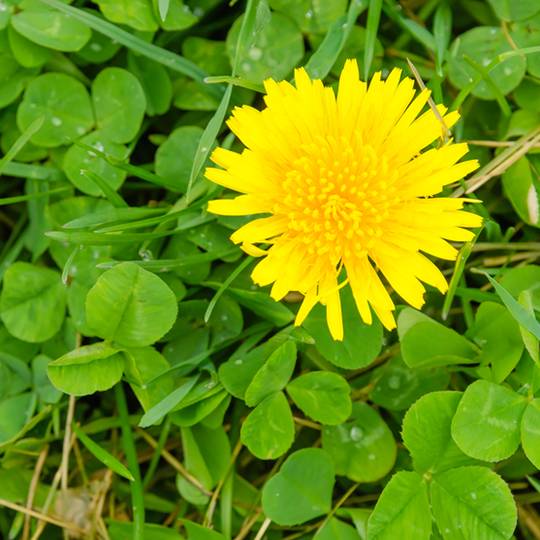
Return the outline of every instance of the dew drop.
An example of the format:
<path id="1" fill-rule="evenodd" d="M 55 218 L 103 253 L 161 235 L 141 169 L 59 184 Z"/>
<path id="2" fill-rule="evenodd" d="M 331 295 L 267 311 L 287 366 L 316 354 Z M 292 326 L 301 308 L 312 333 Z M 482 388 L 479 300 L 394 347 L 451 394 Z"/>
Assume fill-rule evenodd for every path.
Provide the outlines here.
<path id="1" fill-rule="evenodd" d="M 472 499 L 475 500 L 477 500 L 477 494 L 475 492 L 471 492 L 471 494 L 470 494 Z"/>
<path id="2" fill-rule="evenodd" d="M 305 18 L 308 19 L 314 18 L 313 17 L 314 14 L 312 10 L 308 10 L 305 14 Z"/>
<path id="3" fill-rule="evenodd" d="M 363 430 L 357 426 L 353 426 L 350 431 L 350 436 L 353 441 L 360 441 L 363 435 Z"/>
<path id="4" fill-rule="evenodd" d="M 401 382 L 399 376 L 395 375 L 392 375 L 388 380 L 388 387 L 393 390 L 396 390 L 400 388 Z"/>
<path id="5" fill-rule="evenodd" d="M 100 52 L 102 49 L 102 45 L 96 42 L 94 42 L 89 45 L 89 46 L 92 51 L 96 52 Z"/>
<path id="6" fill-rule="evenodd" d="M 234 361 L 234 364 L 237 365 L 241 365 L 243 364 L 243 360 L 242 359 L 238 359 Z"/>
<path id="7" fill-rule="evenodd" d="M 373 461 L 374 461 L 376 456 L 374 455 L 376 454 L 372 454 L 372 453 L 368 455 L 368 460 Z"/>
<path id="8" fill-rule="evenodd" d="M 262 56 L 262 51 L 260 48 L 256 47 L 252 47 L 249 51 L 249 53 L 248 53 L 250 58 L 255 61 L 259 60 Z"/>
<path id="9" fill-rule="evenodd" d="M 251 71 L 251 64 L 247 62 L 243 62 L 245 63 L 242 63 L 242 67 L 243 71 L 247 72 Z"/>
<path id="10" fill-rule="evenodd" d="M 60 118 L 56 117 L 52 117 L 51 120 L 52 125 L 56 127 L 58 127 L 62 125 L 62 121 Z"/>

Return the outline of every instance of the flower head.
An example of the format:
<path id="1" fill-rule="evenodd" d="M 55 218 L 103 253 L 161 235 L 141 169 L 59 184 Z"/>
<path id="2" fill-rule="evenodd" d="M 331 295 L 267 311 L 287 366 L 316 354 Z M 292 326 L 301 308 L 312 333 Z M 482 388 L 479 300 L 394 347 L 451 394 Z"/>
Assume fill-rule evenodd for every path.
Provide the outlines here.
<path id="1" fill-rule="evenodd" d="M 448 241 L 468 241 L 475 235 L 465 228 L 479 226 L 482 218 L 462 210 L 465 200 L 454 198 L 432 198 L 446 185 L 462 178 L 478 166 L 476 161 L 457 162 L 467 153 L 467 145 L 448 142 L 440 147 L 423 150 L 441 136 L 444 124 L 450 128 L 460 117 L 439 104 L 438 115 L 426 106 L 430 91 L 424 90 L 415 96 L 414 81 L 395 68 L 384 82 L 377 72 L 368 85 L 360 80 L 356 61 L 348 60 L 341 73 L 337 95 L 319 80 L 311 80 L 304 69 L 295 70 L 295 84 L 265 80 L 265 107 L 261 112 L 249 106 L 236 108 L 227 124 L 246 147 L 240 154 L 218 147 L 211 158 L 220 168 L 208 168 L 205 175 L 212 181 L 242 194 L 235 198 L 211 201 L 208 211 L 223 215 L 261 215 L 240 228 L 230 238 L 248 253 L 264 256 L 251 273 L 254 282 L 262 286 L 273 284 L 270 295 L 278 301 L 291 291 L 299 291 L 305 296 L 295 321 L 299 325 L 318 301 L 326 306 L 328 326 L 334 339 L 343 339 L 340 288 L 350 285 L 360 316 L 369 325 L 372 320 L 371 307 L 386 328 L 395 328 L 394 304 L 380 276 L 408 303 L 418 308 L 423 304 L 424 282 L 445 293 L 448 284 L 441 272 L 425 254 L 449 260 L 456 258 L 457 251 Z"/>

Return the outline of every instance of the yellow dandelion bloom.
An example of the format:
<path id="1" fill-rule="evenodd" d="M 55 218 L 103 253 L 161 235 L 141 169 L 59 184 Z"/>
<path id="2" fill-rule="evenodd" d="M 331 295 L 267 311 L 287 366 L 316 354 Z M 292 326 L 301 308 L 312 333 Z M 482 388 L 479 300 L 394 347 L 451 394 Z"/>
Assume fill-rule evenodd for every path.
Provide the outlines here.
<path id="1" fill-rule="evenodd" d="M 360 316 L 369 325 L 372 320 L 372 309 L 386 328 L 395 328 L 394 304 L 379 275 L 410 305 L 419 308 L 423 305 L 424 282 L 445 293 L 448 284 L 441 272 L 425 254 L 449 260 L 456 258 L 456 249 L 447 241 L 469 241 L 474 234 L 466 229 L 481 225 L 481 217 L 461 210 L 465 199 L 433 198 L 444 186 L 462 178 L 479 166 L 475 160 L 458 162 L 468 151 L 467 145 L 449 142 L 440 147 L 423 150 L 440 137 L 443 128 L 439 117 L 429 108 L 424 112 L 430 91 L 424 90 L 415 96 L 413 79 L 402 78 L 400 69 L 394 69 L 385 81 L 377 72 L 368 85 L 360 80 L 356 61 L 348 60 L 341 73 L 337 95 L 319 80 L 311 80 L 304 69 L 295 70 L 295 84 L 265 80 L 265 107 L 261 112 L 249 106 L 236 107 L 227 125 L 246 147 L 241 153 L 217 147 L 210 158 L 221 168 L 207 168 L 206 177 L 215 183 L 240 193 L 236 198 L 210 201 L 209 212 L 235 216 L 261 214 L 235 232 L 230 238 L 248 253 L 264 257 L 253 270 L 252 279 L 261 286 L 272 284 L 271 297 L 280 301 L 289 291 L 299 291 L 305 296 L 295 320 L 300 325 L 317 302 L 326 306 L 327 322 L 333 339 L 340 340 L 344 337 L 339 289 L 348 284 L 351 288 Z M 447 128 L 456 123 L 460 115 L 438 104 L 438 110 Z"/>

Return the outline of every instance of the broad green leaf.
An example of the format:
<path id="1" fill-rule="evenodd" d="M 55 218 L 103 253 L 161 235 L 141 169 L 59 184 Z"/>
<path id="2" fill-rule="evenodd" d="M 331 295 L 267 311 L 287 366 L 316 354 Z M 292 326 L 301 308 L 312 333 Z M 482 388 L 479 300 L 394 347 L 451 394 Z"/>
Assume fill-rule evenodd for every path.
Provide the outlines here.
<path id="1" fill-rule="evenodd" d="M 65 290 L 62 284 L 59 273 L 51 269 L 37 266 L 24 262 L 16 262 L 9 267 L 4 276 L 4 283 L 0 299 L 0 317 L 10 333 L 19 339 L 30 342 L 42 342 L 51 338 L 60 330 L 65 314 Z"/>
<path id="2" fill-rule="evenodd" d="M 335 341 L 330 334 L 326 320 L 326 309 L 318 303 L 313 309 L 303 325 L 315 341 L 315 346 L 325 359 L 341 368 L 356 369 L 369 365 L 376 357 L 380 351 L 382 344 L 382 325 L 375 319 L 371 325 L 367 325 L 361 320 L 350 290 L 346 288 L 341 294 L 343 315 L 344 335 L 344 341 Z"/>
<path id="3" fill-rule="evenodd" d="M 91 36 L 91 30 L 81 22 L 74 19 L 65 14 L 49 8 L 38 2 L 32 2 L 28 8 L 20 11 L 12 17 L 11 22 L 16 31 L 33 42 L 48 48 L 67 52 L 80 50 L 89 40 Z"/>
<path id="4" fill-rule="evenodd" d="M 511 30 L 510 34 L 511 38 L 515 43 L 519 49 L 523 48 L 536 47 L 536 52 L 527 55 L 527 69 L 530 75 L 537 78 L 540 76 L 540 52 L 538 49 L 539 42 L 538 38 L 540 31 L 540 9 L 537 3 L 532 0 L 524 0 L 518 4 L 511 3 L 516 6 L 529 3 L 535 3 L 536 13 L 533 17 L 516 22 L 510 26 Z"/>
<path id="5" fill-rule="evenodd" d="M 0 444 L 8 441 L 18 434 L 25 425 L 29 421 L 35 406 L 35 394 L 27 392 L 0 401 Z"/>
<path id="6" fill-rule="evenodd" d="M 134 480 L 133 476 L 126 466 L 122 464 L 119 460 L 107 451 L 100 445 L 94 442 L 91 438 L 87 436 L 81 428 L 76 425 L 73 425 L 73 429 L 78 438 L 90 453 L 100 461 L 109 469 L 132 482 Z"/>
<path id="7" fill-rule="evenodd" d="M 173 423 L 181 427 L 189 427 L 194 426 L 205 419 L 225 404 L 226 406 L 230 401 L 230 397 L 225 390 L 223 390 L 219 384 L 213 390 L 209 391 L 207 396 L 202 397 L 195 402 L 189 405 L 182 403 L 181 410 L 174 411 L 171 415 L 171 419 Z M 189 401 L 189 397 L 185 401 Z"/>
<path id="8" fill-rule="evenodd" d="M 197 150 L 200 139 L 203 132 L 201 128 L 194 126 L 181 126 L 173 131 L 164 143 L 160 145 L 156 153 L 155 160 L 156 173 L 177 187 L 175 190 L 185 194 L 187 190 L 194 155 Z"/>
<path id="9" fill-rule="evenodd" d="M 130 70 L 138 79 L 145 93 L 146 99 L 146 113 L 151 116 L 164 114 L 169 110 L 172 98 L 172 84 L 168 73 L 164 66 L 154 62 L 145 57 L 128 52 L 128 65 Z"/>
<path id="10" fill-rule="evenodd" d="M 114 41 L 105 35 L 98 32 L 93 32 L 90 39 L 83 48 L 78 51 L 77 56 L 79 56 L 87 62 L 95 64 L 102 64 L 107 62 L 117 53 L 121 46 L 118 42 Z"/>
<path id="11" fill-rule="evenodd" d="M 30 370 L 26 362 L 21 359 L 4 352 L 0 352 L 0 399 L 18 394 L 28 389 L 31 385 L 32 379 Z"/>
<path id="12" fill-rule="evenodd" d="M 33 470 L 29 469 L 23 469 L 16 467 L 12 468 L 4 468 L 0 469 L 0 497 L 13 503 L 25 504 L 32 479 Z M 41 506 L 46 500 L 50 487 L 38 482 L 34 499 L 34 503 Z"/>
<path id="13" fill-rule="evenodd" d="M 446 327 L 423 314 L 411 308 L 405 308 L 400 313 L 397 321 L 403 359 L 408 366 L 412 368 L 441 366 L 455 364 L 476 362 L 477 351 L 473 344 L 455 331 Z"/>
<path id="14" fill-rule="evenodd" d="M 524 346 L 526 350 L 535 363 L 540 366 L 540 340 L 529 331 L 520 325 L 519 329 Z M 530 290 L 525 290 L 519 294 L 519 302 L 531 316 L 534 316 L 534 311 L 532 294 Z"/>
<path id="15" fill-rule="evenodd" d="M 185 540 L 175 529 L 155 524 L 145 523 L 143 528 L 144 532 L 144 537 L 153 540 Z M 107 518 L 108 531 L 110 538 L 114 538 L 116 540 L 133 540 L 134 536 L 134 526 L 132 522 L 122 521 L 115 521 Z"/>
<path id="16" fill-rule="evenodd" d="M 330 458 L 324 450 L 313 448 L 308 448 L 297 451 L 287 458 L 278 473 L 265 484 L 262 494 L 262 505 L 265 515 L 279 525 L 297 525 L 329 512 L 331 508 L 333 487 L 335 482 L 334 469 Z"/>
<path id="17" fill-rule="evenodd" d="M 526 290 L 530 291 L 533 308 L 540 312 L 540 266 L 536 265 L 528 265 L 526 266 L 511 268 L 505 271 L 499 282 L 513 297 L 518 298 L 521 293 Z"/>
<path id="18" fill-rule="evenodd" d="M 308 33 L 323 33 L 327 31 L 334 21 L 345 14 L 347 6 L 346 0 L 335 0 L 331 2 L 320 2 L 316 0 L 298 0 L 294 2 L 289 2 L 286 0 L 269 0 L 269 4 L 272 9 L 282 13 L 293 19 L 303 32 Z"/>
<path id="19" fill-rule="evenodd" d="M 117 349 L 103 342 L 81 347 L 48 364 L 48 376 L 55 387 L 66 393 L 73 395 L 87 395 L 108 389 L 115 385 L 121 379 L 125 362 L 123 354 Z"/>
<path id="20" fill-rule="evenodd" d="M 227 361 L 220 365 L 218 370 L 219 378 L 226 390 L 235 397 L 245 399 L 245 393 L 257 371 L 262 367 L 270 355 L 281 345 L 286 341 L 290 339 L 291 328 L 282 331 L 260 345 L 249 350 L 241 349 L 234 353 Z"/>
<path id="21" fill-rule="evenodd" d="M 26 68 L 34 68 L 43 66 L 51 57 L 51 51 L 29 39 L 17 31 L 12 24 L 8 28 L 8 35 L 10 47 L 15 58 L 20 65 Z M 23 14 L 25 12 L 21 12 L 19 15 Z M 19 155 L 17 159 L 21 159 Z"/>
<path id="22" fill-rule="evenodd" d="M 316 421 L 328 425 L 334 425 L 344 423 L 351 413 L 352 407 L 350 395 L 351 389 L 346 379 L 336 373 L 321 371 L 312 371 L 296 378 L 287 385 L 287 392 L 298 407 L 304 414 Z"/>
<path id="23" fill-rule="evenodd" d="M 264 292 L 248 290 L 231 287 L 227 289 L 227 294 L 237 301 L 242 306 L 279 327 L 289 324 L 294 319 L 294 315 L 289 308 L 282 303 L 274 300 Z"/>
<path id="24" fill-rule="evenodd" d="M 245 400 L 247 405 L 251 407 L 255 406 L 266 397 L 271 394 L 282 390 L 287 384 L 294 370 L 297 355 L 296 346 L 294 341 L 286 341 L 273 352 L 265 363 L 257 372 L 250 383 L 245 394 Z"/>
<path id="25" fill-rule="evenodd" d="M 512 47 L 501 29 L 497 27 L 478 26 L 457 37 L 451 46 L 448 61 L 449 68 L 448 73 L 450 82 L 462 90 L 477 77 L 478 73 L 464 58 L 468 57 L 484 67 L 499 55 L 512 50 Z M 525 57 L 516 55 L 508 58 L 496 65 L 489 73 L 491 79 L 503 95 L 507 94 L 519 85 L 525 73 L 526 63 Z M 472 91 L 473 95 L 482 99 L 496 99 L 492 88 L 487 84 L 485 80 L 481 80 Z"/>
<path id="26" fill-rule="evenodd" d="M 393 467 L 396 457 L 396 444 L 390 430 L 378 413 L 365 403 L 354 403 L 351 420 L 338 426 L 323 426 L 322 439 L 323 448 L 329 453 L 335 466 L 336 473 L 347 477 L 356 482 L 372 482 L 383 478 Z"/>
<path id="27" fill-rule="evenodd" d="M 7 32 L 0 32 L 0 108 L 5 107 L 17 99 L 17 98 L 23 90 L 27 81 L 37 74 L 37 69 L 23 69 L 14 57 L 8 39 Z"/>
<path id="28" fill-rule="evenodd" d="M 53 386 L 47 374 L 48 365 L 51 360 L 47 356 L 40 354 L 33 359 L 32 364 L 33 386 L 35 391 L 42 402 L 51 404 L 58 403 L 62 395 L 60 391 Z"/>
<path id="29" fill-rule="evenodd" d="M 89 292 L 86 301 L 87 320 L 89 327 L 93 329 L 97 335 L 107 340 L 113 340 L 121 346 L 130 347 L 142 347 L 152 344 L 166 334 L 176 320 L 177 310 L 177 303 L 173 292 L 160 278 L 134 263 L 124 262 L 103 273 Z"/>
<path id="30" fill-rule="evenodd" d="M 35 78 L 29 84 L 17 112 L 17 124 L 22 133 L 38 118 L 43 117 L 45 122 L 31 140 L 36 146 L 55 147 L 70 143 L 75 139 L 85 134 L 95 124 L 90 99 L 86 89 L 83 84 L 71 76 L 61 73 L 46 73 Z"/>
<path id="31" fill-rule="evenodd" d="M 502 176 L 503 185 L 505 193 L 520 218 L 528 224 L 540 227 L 540 199 L 539 174 L 527 158 L 523 156 L 506 170 Z M 528 111 L 524 112 L 530 117 L 531 113 Z"/>
<path id="32" fill-rule="evenodd" d="M 313 538 L 315 540 L 359 540 L 359 536 L 355 529 L 349 525 L 333 517 L 332 517 L 319 529 Z"/>
<path id="33" fill-rule="evenodd" d="M 138 79 L 127 70 L 114 67 L 107 67 L 100 72 L 94 80 L 92 86 L 92 98 L 96 115 L 96 121 L 102 136 L 116 143 L 127 143 L 134 139 L 141 125 L 146 107 L 146 99 L 144 91 Z"/>
<path id="34" fill-rule="evenodd" d="M 451 431 L 451 423 L 461 398 L 461 392 L 434 392 L 421 397 L 407 412 L 403 420 L 402 432 L 403 442 L 411 454 L 415 470 L 420 474 L 440 472 L 458 466 L 474 464 L 475 462 L 460 450 L 452 438 Z"/>
<path id="35" fill-rule="evenodd" d="M 400 411 L 408 408 L 419 398 L 427 393 L 446 389 L 450 380 L 450 375 L 446 369 L 441 367 L 412 369 L 408 368 L 400 357 L 396 357 L 374 372 L 374 385 L 369 397 L 372 402 L 387 409 Z"/>
<path id="36" fill-rule="evenodd" d="M 159 28 L 153 12 L 151 0 L 97 0 L 98 6 L 105 17 L 112 22 L 117 23 L 124 24 L 138 30 L 149 32 L 155 31 Z"/>
<path id="37" fill-rule="evenodd" d="M 483 380 L 478 380 L 467 387 L 459 404 L 452 423 L 452 436 L 457 445 L 468 455 L 479 460 L 494 462 L 510 457 L 518 448 L 520 439 L 520 421 L 526 406 L 526 398 L 500 385 Z"/>
<path id="38" fill-rule="evenodd" d="M 62 228 L 64 224 L 83 217 L 104 212 L 113 211 L 110 202 L 100 199 L 82 196 L 80 197 L 67 197 L 54 203 L 49 205 L 46 211 L 47 222 L 49 223 L 51 228 L 58 229 Z M 72 256 L 73 252 L 73 246 L 57 241 L 52 240 L 50 244 L 50 253 L 56 263 L 60 268 L 64 267 Z M 96 269 L 89 269 L 85 264 L 86 268 L 85 274 L 93 276 L 92 281 L 96 280 L 100 272 L 95 273 Z M 99 246 L 98 250 L 102 250 L 101 254 L 107 253 L 107 249 Z M 92 246 L 91 251 L 95 250 Z M 78 270 L 82 270 L 81 266 Z"/>
<path id="39" fill-rule="evenodd" d="M 401 471 L 394 475 L 385 487 L 368 521 L 368 536 L 369 540 L 422 540 L 427 540 L 431 539 L 432 521 L 430 507 L 425 480 L 415 472 Z"/>
<path id="40" fill-rule="evenodd" d="M 75 143 L 67 151 L 64 158 L 64 171 L 75 187 L 86 194 L 96 196 L 103 196 L 103 192 L 85 173 L 89 171 L 101 178 L 108 183 L 111 189 L 116 190 L 121 186 L 126 176 L 126 172 L 112 165 L 94 152 Z M 83 137 L 80 142 L 99 151 L 107 154 L 121 161 L 125 159 L 127 151 L 126 146 L 111 142 L 105 137 L 101 131 L 95 131 Z"/>
<path id="41" fill-rule="evenodd" d="M 515 504 L 510 490 L 506 484 L 496 473 L 485 467 L 470 466 L 452 469 L 435 475 L 431 487 L 431 501 L 434 519 L 441 534 L 445 540 L 477 540 L 509 540 L 516 525 L 517 518 Z"/>
<path id="42" fill-rule="evenodd" d="M 270 77 L 276 80 L 286 79 L 304 56 L 304 46 L 301 32 L 294 22 L 288 17 L 274 11 L 269 23 L 263 27 L 251 41 L 249 47 L 242 50 L 236 75 L 256 83 L 261 83 L 265 79 Z M 227 51 L 232 64 L 234 60 L 238 40 L 243 19 L 242 15 L 234 22 L 227 36 Z"/>
<path id="43" fill-rule="evenodd" d="M 225 540 L 223 535 L 217 531 L 213 530 L 191 521 L 183 520 L 183 523 L 186 529 L 188 535 L 187 540 Z"/>
<path id="44" fill-rule="evenodd" d="M 292 414 L 285 395 L 281 392 L 276 392 L 266 398 L 253 409 L 242 424 L 241 433 L 241 439 L 243 443 L 257 458 L 265 460 L 277 458 L 285 453 L 292 445 L 295 432 Z"/>
<path id="45" fill-rule="evenodd" d="M 527 457 L 537 469 L 540 469 L 540 399 L 534 399 L 527 405 L 521 421 L 521 440 L 524 451 Z"/>
<path id="46" fill-rule="evenodd" d="M 479 361 L 482 365 L 491 364 L 495 382 L 501 383 L 511 372 L 520 360 L 524 347 L 520 332 L 520 328 L 505 306 L 492 302 L 483 302 L 477 310 L 474 324 L 470 331 L 470 337 L 483 349 L 479 357 Z"/>
<path id="47" fill-rule="evenodd" d="M 83 10 L 64 3 L 60 0 L 38 0 L 41 2 L 57 10 L 68 14 L 94 30 L 123 45 L 133 51 L 141 54 L 175 71 L 185 74 L 202 83 L 206 74 L 198 66 L 175 53 L 171 51 L 153 44 L 95 15 L 90 11 Z M 221 95 L 221 90 L 217 88 L 207 90 L 217 95 Z M 103 0 L 109 4 L 119 4 L 114 0 Z M 136 8 L 136 3 L 128 3 Z"/>
<path id="48" fill-rule="evenodd" d="M 517 105 L 522 109 L 536 113 L 540 112 L 540 104 L 537 98 L 540 87 L 540 83 L 535 80 L 525 78 L 513 93 L 513 95 Z"/>
<path id="49" fill-rule="evenodd" d="M 173 390 L 174 386 L 173 378 L 165 376 L 158 379 L 158 376 L 169 369 L 170 365 L 163 355 L 151 347 L 143 347 L 145 348 L 128 349 L 124 351 L 125 361 L 125 378 L 130 385 L 137 398 L 145 411 L 157 404 Z"/>
<path id="50" fill-rule="evenodd" d="M 373 511 L 368 508 L 343 508 L 342 512 L 347 515 L 351 518 L 361 540 L 367 540 L 367 530 L 369 517 Z"/>
<path id="51" fill-rule="evenodd" d="M 223 41 L 216 41 L 197 36 L 188 36 L 182 43 L 182 52 L 184 56 L 198 65 L 210 75 L 221 75 L 230 71 L 230 63 L 225 44 Z"/>
<path id="52" fill-rule="evenodd" d="M 160 26 L 164 29 L 169 31 L 182 30 L 188 28 L 193 25 L 198 21 L 198 16 L 190 9 L 190 5 L 182 0 L 178 0 L 171 3 L 164 19 L 159 17 Z M 199 7 L 198 12 L 201 13 L 202 11 Z"/>
<path id="53" fill-rule="evenodd" d="M 490 5 L 499 19 L 506 21 L 517 21 L 527 19 L 540 11 L 540 6 L 536 0 L 521 0 L 518 2 L 514 2 L 510 0 L 487 0 Z"/>
<path id="54" fill-rule="evenodd" d="M 231 454 L 230 442 L 224 430 L 221 426 L 216 429 L 210 429 L 200 425 L 189 428 L 187 427 L 181 428 L 182 440 L 182 446 L 184 454 L 184 461 L 186 469 L 198 479 L 207 490 L 213 489 L 224 476 L 227 471 L 230 460 Z"/>

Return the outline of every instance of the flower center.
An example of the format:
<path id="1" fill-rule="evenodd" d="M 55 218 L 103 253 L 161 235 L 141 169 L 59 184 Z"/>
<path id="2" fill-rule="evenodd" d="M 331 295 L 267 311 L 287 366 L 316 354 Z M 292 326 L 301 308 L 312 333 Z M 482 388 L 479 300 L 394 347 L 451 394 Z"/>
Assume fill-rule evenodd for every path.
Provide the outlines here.
<path id="1" fill-rule="evenodd" d="M 390 215 L 392 206 L 399 202 L 394 185 L 398 174 L 390 166 L 386 157 L 377 153 L 369 143 L 363 143 L 360 136 L 348 141 L 343 138 L 337 140 L 330 135 L 302 146 L 298 156 L 289 168 L 282 185 L 282 198 L 275 203 L 274 213 L 288 216 L 289 233 L 305 241 L 309 253 L 319 255 L 328 254 L 336 264 L 344 257 L 352 253 L 367 252 L 382 234 L 384 222 Z"/>

